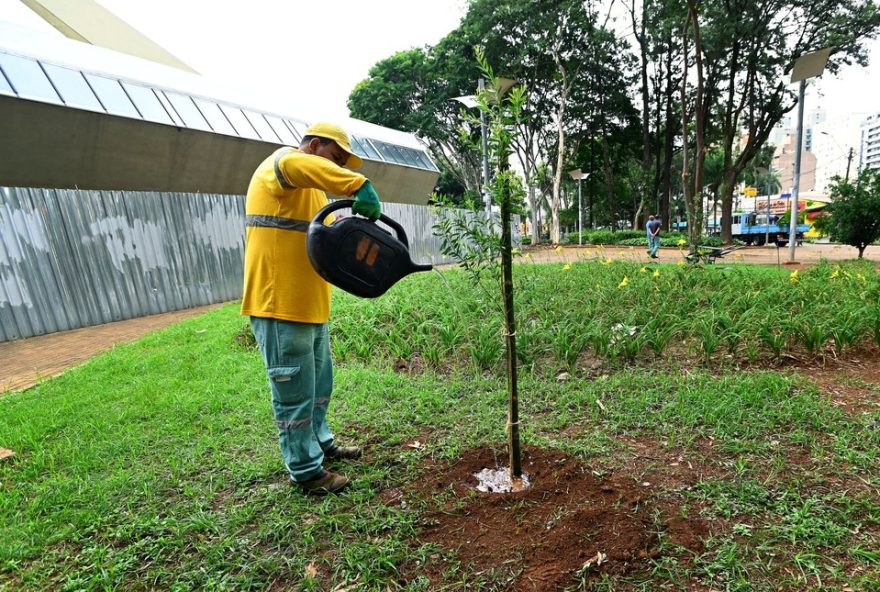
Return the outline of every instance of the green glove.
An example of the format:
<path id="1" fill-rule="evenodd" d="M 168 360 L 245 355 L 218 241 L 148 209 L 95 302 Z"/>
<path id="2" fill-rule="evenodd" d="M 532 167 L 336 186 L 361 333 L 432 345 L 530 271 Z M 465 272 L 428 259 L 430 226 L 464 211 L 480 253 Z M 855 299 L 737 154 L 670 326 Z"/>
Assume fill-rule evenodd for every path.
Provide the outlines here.
<path id="1" fill-rule="evenodd" d="M 366 180 L 364 184 L 354 193 L 355 200 L 352 209 L 353 213 L 363 216 L 373 221 L 377 220 L 381 214 L 381 210 L 379 197 L 372 185 L 370 180 Z"/>

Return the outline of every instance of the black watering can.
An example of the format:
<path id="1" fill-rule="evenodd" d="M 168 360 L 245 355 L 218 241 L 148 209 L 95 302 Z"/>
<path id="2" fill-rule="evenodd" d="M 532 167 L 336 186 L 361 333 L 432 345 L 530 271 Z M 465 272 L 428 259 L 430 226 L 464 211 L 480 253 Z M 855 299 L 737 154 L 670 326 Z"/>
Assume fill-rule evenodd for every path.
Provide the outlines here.
<path id="1" fill-rule="evenodd" d="M 321 209 L 309 224 L 306 243 L 308 256 L 312 265 L 319 275 L 331 284 L 357 296 L 370 298 L 382 295 L 399 280 L 410 273 L 431 270 L 433 266 L 415 264 L 410 258 L 407 239 L 403 226 L 384 214 L 378 219 L 396 231 L 397 238 L 371 221 L 360 217 L 346 217 L 328 226 L 322 222 L 333 211 L 352 206 L 354 200 L 338 200 Z"/>

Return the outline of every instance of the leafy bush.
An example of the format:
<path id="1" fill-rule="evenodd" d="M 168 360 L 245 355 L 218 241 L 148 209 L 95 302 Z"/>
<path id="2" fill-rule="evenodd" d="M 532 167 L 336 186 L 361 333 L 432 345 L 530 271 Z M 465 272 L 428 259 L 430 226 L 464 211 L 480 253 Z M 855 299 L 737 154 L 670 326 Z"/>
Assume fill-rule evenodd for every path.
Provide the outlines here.
<path id="1" fill-rule="evenodd" d="M 627 230 L 612 232 L 606 229 L 583 232 L 583 244 L 603 245 L 647 246 L 646 232 L 640 230 Z M 661 233 L 661 247 L 679 247 L 682 240 L 687 244 L 688 238 L 686 234 L 675 232 Z M 702 237 L 700 244 L 705 246 L 722 247 L 724 243 L 721 237 L 715 236 Z M 567 234 L 563 242 L 567 244 L 578 244 L 578 232 Z"/>
<path id="2" fill-rule="evenodd" d="M 592 230 L 583 233 L 583 243 L 597 245 L 623 244 L 623 241 L 641 238 L 644 242 L 645 236 L 645 232 L 640 230 L 624 230 L 613 232 L 609 230 Z M 563 242 L 567 244 L 578 244 L 578 232 L 567 234 Z"/>

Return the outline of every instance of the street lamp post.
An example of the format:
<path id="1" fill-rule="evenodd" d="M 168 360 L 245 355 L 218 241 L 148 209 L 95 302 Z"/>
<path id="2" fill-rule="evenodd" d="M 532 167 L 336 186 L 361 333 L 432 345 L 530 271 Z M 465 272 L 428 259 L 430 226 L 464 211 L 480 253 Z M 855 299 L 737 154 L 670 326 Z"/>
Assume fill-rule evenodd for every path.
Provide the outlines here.
<path id="1" fill-rule="evenodd" d="M 572 179 L 578 181 L 578 244 L 582 246 L 582 219 L 583 215 L 582 198 L 582 189 L 581 184 L 583 179 L 588 177 L 588 173 L 584 173 L 579 169 L 574 169 L 568 173 Z"/>
<path id="2" fill-rule="evenodd" d="M 486 113 L 481 108 L 480 113 L 481 141 L 482 155 L 482 173 L 484 202 L 487 214 L 491 215 L 491 196 L 488 188 L 489 182 L 488 143 L 486 120 Z M 485 91 L 485 80 L 481 76 L 478 80 L 478 96 L 471 95 L 456 97 L 452 99 L 461 103 L 469 108 L 479 107 L 479 102 L 478 97 L 482 96 Z M 503 78 L 497 78 L 498 88 L 489 99 L 495 102 L 499 102 L 507 92 L 517 81 L 513 79 Z"/>
<path id="3" fill-rule="evenodd" d="M 801 56 L 795 63 L 790 83 L 799 82 L 798 103 L 798 113 L 793 185 L 789 240 L 789 262 L 794 263 L 795 259 L 797 238 L 797 221 L 803 134 L 803 120 L 806 80 L 821 75 L 825 68 L 829 56 L 834 48 L 827 48 Z"/>

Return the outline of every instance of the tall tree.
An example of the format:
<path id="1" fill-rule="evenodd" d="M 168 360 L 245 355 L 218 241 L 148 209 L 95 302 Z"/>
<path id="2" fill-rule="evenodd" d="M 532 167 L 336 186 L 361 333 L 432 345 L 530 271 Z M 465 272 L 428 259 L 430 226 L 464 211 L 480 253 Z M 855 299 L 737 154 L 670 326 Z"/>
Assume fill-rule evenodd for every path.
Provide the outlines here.
<path id="1" fill-rule="evenodd" d="M 865 167 L 860 172 L 854 183 L 843 180 L 838 176 L 834 177 L 830 191 L 833 202 L 826 208 L 830 217 L 824 227 L 830 231 L 831 239 L 858 248 L 858 258 L 863 258 L 865 248 L 880 238 L 880 170 Z"/>
<path id="2" fill-rule="evenodd" d="M 719 91 L 714 108 L 720 133 L 718 143 L 724 153 L 724 178 L 719 190 L 722 206 L 722 235 L 727 242 L 731 240 L 733 193 L 742 172 L 763 146 L 773 128 L 796 104 L 796 97 L 788 82 L 795 60 L 805 53 L 827 47 L 835 48 L 827 68 L 832 75 L 842 64 L 854 62 L 866 63 L 865 41 L 876 35 L 880 26 L 880 12 L 875 2 L 859 0 L 758 0 L 705 0 L 705 29 L 712 32 L 704 40 L 702 52 L 709 76 L 718 81 Z M 744 146 L 737 152 L 740 136 L 745 138 Z"/>

